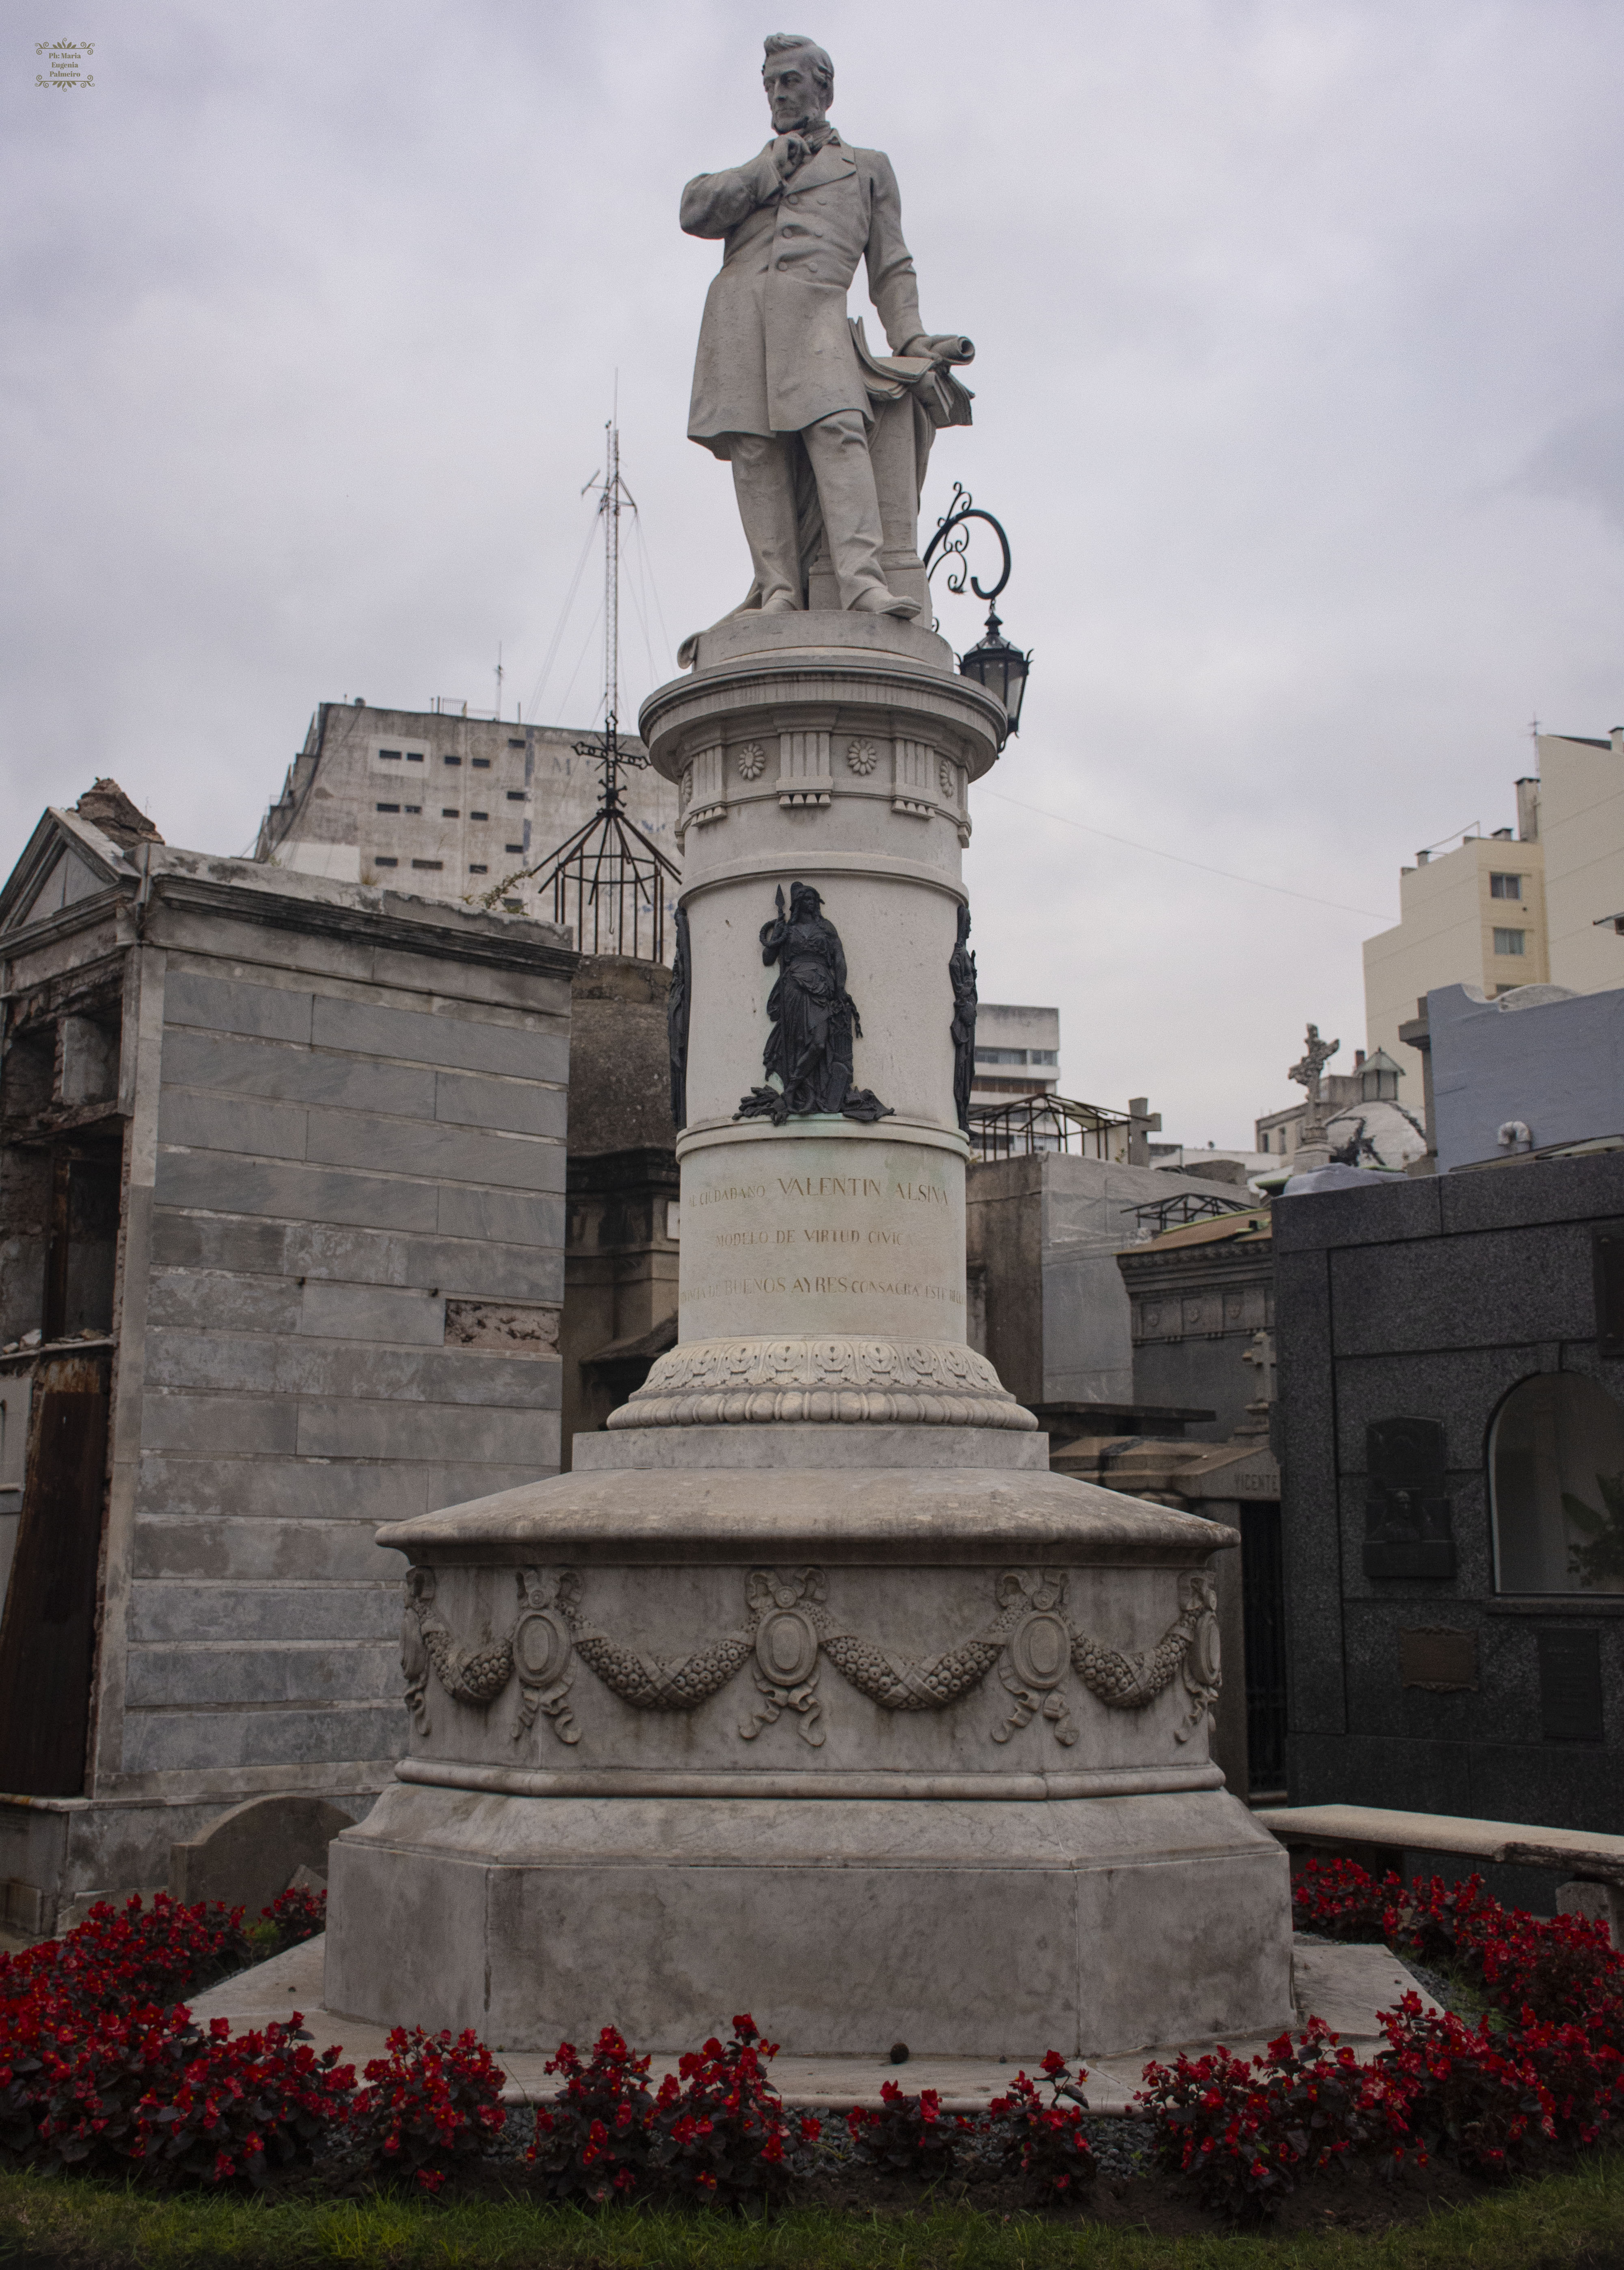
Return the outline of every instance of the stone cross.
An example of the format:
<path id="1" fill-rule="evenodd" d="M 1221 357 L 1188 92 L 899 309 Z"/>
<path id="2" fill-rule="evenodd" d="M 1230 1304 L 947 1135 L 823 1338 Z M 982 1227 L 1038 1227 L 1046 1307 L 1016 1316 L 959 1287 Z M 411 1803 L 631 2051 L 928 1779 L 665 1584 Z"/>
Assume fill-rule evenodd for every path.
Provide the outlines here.
<path id="1" fill-rule="evenodd" d="M 1242 1361 L 1257 1369 L 1263 1400 L 1267 1404 L 1274 1399 L 1273 1376 L 1276 1358 L 1271 1334 L 1264 1329 L 1252 1334 L 1248 1348 L 1242 1352 Z"/>
<path id="2" fill-rule="evenodd" d="M 1290 1070 L 1289 1078 L 1307 1090 L 1310 1118 L 1316 1118 L 1321 1099 L 1321 1079 L 1324 1064 L 1340 1049 L 1339 1040 L 1322 1041 L 1316 1024 L 1309 1023 L 1307 1027 L 1305 1051 L 1302 1059 Z"/>

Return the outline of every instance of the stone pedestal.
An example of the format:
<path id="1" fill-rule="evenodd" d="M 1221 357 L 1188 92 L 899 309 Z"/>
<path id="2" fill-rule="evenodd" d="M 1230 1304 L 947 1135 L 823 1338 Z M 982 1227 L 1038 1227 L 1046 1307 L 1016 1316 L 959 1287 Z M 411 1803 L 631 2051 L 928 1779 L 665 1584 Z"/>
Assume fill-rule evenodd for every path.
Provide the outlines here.
<path id="1" fill-rule="evenodd" d="M 1047 1472 L 1045 1437 L 965 1340 L 964 1141 L 953 1116 L 951 981 L 969 784 L 997 759 L 1003 715 L 930 633 L 886 620 L 811 613 L 735 621 L 702 639 L 694 673 L 650 697 L 641 726 L 656 766 L 680 784 L 690 964 L 679 1343 L 599 1436 L 577 1436 L 574 1473 L 385 1529 L 411 1561 L 402 1652 L 416 1734 L 392 1789 L 334 1848 L 327 2002 L 373 2020 L 474 2027 L 511 2049 L 545 2047 L 612 2022 L 650 2048 L 689 2044 L 745 2007 L 797 2052 L 913 2049 L 958 2055 L 1116 2050 L 1272 2028 L 1290 2017 L 1286 1856 L 1225 1788 L 1206 1743 L 1221 1673 L 1211 1557 L 1234 1532 Z M 763 1076 L 771 983 L 758 937 L 793 882 L 814 886 L 840 936 L 860 1021 L 853 1083 L 889 1109 L 883 1118 L 736 1116 Z"/>

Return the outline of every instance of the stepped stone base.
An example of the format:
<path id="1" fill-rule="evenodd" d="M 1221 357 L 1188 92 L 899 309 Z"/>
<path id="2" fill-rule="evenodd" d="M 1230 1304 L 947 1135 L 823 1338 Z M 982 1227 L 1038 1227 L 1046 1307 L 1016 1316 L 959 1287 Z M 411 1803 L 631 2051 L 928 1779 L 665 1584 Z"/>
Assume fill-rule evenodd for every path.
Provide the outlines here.
<path id="1" fill-rule="evenodd" d="M 612 2022 L 644 2048 L 685 2049 L 743 2009 L 797 2054 L 881 2054 L 898 2038 L 920 2055 L 995 2056 L 1036 2040 L 1071 2053 L 1122 2054 L 1164 2041 L 1255 2034 L 1291 2022 L 1287 1855 L 1222 1789 L 1042 1801 L 716 1799 L 546 1800 L 401 1784 L 333 1848 L 333 1901 L 366 1927 L 329 1938 L 327 2005 L 381 2022 L 472 2028 L 510 2050 L 545 2050 Z"/>
<path id="2" fill-rule="evenodd" d="M 1289 2021 L 1290 1918 L 1287 1855 L 1223 1785 L 1206 1740 L 1221 1675 L 1210 1560 L 1234 1532 L 1046 1472 L 1041 1435 L 983 1428 L 741 1427 L 634 1430 L 593 1438 L 586 1469 L 386 1529 L 412 1562 L 402 1652 L 417 1733 L 377 1807 L 332 1845 L 328 2006 L 372 2022 L 465 2027 L 520 2052 L 592 2036 L 608 2022 L 651 2049 L 687 2047 L 745 2008 L 797 2055 L 880 2053 L 899 2037 L 923 2055 L 996 2058 L 1018 2043 L 1114 2055 L 1169 2041 L 1264 2034 Z"/>

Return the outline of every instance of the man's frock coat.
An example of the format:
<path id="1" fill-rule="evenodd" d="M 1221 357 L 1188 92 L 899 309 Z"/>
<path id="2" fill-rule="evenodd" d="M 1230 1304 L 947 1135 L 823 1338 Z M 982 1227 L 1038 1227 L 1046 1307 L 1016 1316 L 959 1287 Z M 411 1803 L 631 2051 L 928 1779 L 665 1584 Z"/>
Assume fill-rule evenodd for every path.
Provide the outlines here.
<path id="1" fill-rule="evenodd" d="M 684 189 L 679 217 L 685 233 L 724 239 L 723 262 L 708 293 L 695 367 L 687 434 L 726 458 L 729 434 L 794 433 L 841 411 L 872 412 L 847 317 L 847 293 L 860 258 L 866 262 L 870 293 L 894 353 L 921 333 L 916 271 L 901 233 L 899 190 L 884 152 L 850 148 L 833 138 L 782 183 L 768 147 L 742 167 L 698 177 Z"/>

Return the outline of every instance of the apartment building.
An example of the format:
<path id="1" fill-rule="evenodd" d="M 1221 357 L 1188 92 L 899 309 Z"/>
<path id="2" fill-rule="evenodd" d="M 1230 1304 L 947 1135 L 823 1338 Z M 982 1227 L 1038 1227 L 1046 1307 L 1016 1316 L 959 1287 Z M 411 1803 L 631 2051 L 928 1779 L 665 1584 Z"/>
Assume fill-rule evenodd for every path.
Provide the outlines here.
<path id="1" fill-rule="evenodd" d="M 1368 1043 L 1398 1056 L 1398 1027 L 1415 1018 L 1420 999 L 1434 990 L 1465 984 L 1493 998 L 1525 984 L 1550 983 L 1583 994 L 1624 987 L 1624 727 L 1615 726 L 1605 738 L 1546 733 L 1535 737 L 1540 772 L 1516 783 L 1517 826 L 1485 836 L 1473 833 L 1448 852 L 1418 852 L 1415 865 L 1400 870 L 1400 924 L 1365 942 L 1364 957 Z"/>
<path id="2" fill-rule="evenodd" d="M 493 890 L 501 910 L 552 919 L 551 894 L 543 906 L 536 878 L 518 879 L 590 820 L 598 801 L 599 769 L 576 746 L 590 738 L 588 729 L 534 727 L 443 708 L 426 712 L 372 707 L 358 698 L 353 703 L 320 703 L 279 795 L 263 821 L 254 857 L 288 870 L 342 881 L 397 885 L 419 895 L 476 905 Z M 649 768 L 622 775 L 627 815 L 670 857 L 676 858 L 677 790 Z M 641 744 L 628 738 L 622 746 L 641 755 Z"/>
<path id="3" fill-rule="evenodd" d="M 1058 1086 L 1059 1012 L 1055 1008 L 982 1003 L 977 1011 L 972 1104 L 1000 1104 L 1023 1096 L 1052 1094 Z"/>
<path id="4" fill-rule="evenodd" d="M 1478 987 L 1491 998 L 1524 984 L 1548 982 L 1553 976 L 1547 945 L 1548 877 L 1541 825 L 1541 781 L 1529 777 L 1516 783 L 1517 827 L 1466 837 L 1447 852 L 1418 851 L 1415 864 L 1400 869 L 1400 922 L 1365 942 L 1363 952 L 1368 1048 L 1405 1064 L 1398 1027 L 1416 1017 L 1416 1002 L 1433 988 L 1457 983 Z M 1616 982 L 1624 982 L 1623 953 Z"/>
<path id="5" fill-rule="evenodd" d="M 1614 727 L 1606 738 L 1539 734 L 1539 826 L 1545 862 L 1550 979 L 1583 994 L 1624 985 L 1624 943 L 1613 924 L 1624 909 L 1624 727 Z"/>

